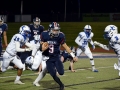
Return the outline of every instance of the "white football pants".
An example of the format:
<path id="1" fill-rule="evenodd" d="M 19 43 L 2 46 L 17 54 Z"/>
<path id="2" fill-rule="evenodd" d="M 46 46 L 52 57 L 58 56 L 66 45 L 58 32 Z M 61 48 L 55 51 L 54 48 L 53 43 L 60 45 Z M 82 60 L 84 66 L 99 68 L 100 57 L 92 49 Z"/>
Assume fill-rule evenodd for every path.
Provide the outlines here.
<path id="1" fill-rule="evenodd" d="M 7 69 L 10 63 L 11 62 L 15 64 L 19 69 L 23 69 L 24 66 L 22 62 L 21 63 L 21 59 L 17 56 L 18 55 L 12 56 L 6 52 L 4 52 L 3 57 L 3 61 L 1 69 L 3 73 L 4 72 L 7 70 Z"/>
<path id="2" fill-rule="evenodd" d="M 31 65 L 32 70 L 34 70 L 38 69 L 38 68 L 40 65 L 42 61 L 42 52 L 41 51 L 37 51 L 36 56 L 35 54 L 34 60 L 32 66 Z"/>
<path id="3" fill-rule="evenodd" d="M 34 83 L 38 83 L 46 74 L 47 73 L 46 60 L 42 60 L 42 64 L 41 62 L 42 66 L 42 70 L 39 74 L 35 81 L 34 82 Z"/>
<path id="4" fill-rule="evenodd" d="M 77 49 L 76 53 L 77 51 L 77 57 L 81 55 L 82 53 L 82 52 L 86 53 L 84 54 L 87 55 L 89 59 L 93 59 L 93 56 L 91 51 L 89 47 L 87 47 L 86 46 L 85 51 L 80 50 L 82 49 L 78 48 Z"/>

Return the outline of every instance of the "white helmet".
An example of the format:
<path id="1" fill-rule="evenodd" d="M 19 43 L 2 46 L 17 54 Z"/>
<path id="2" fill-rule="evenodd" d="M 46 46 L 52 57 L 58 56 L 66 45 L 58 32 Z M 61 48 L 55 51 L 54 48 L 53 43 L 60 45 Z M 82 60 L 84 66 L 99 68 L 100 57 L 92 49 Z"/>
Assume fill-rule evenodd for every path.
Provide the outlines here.
<path id="1" fill-rule="evenodd" d="M 106 26 L 106 27 L 104 31 L 105 35 L 104 33 L 104 38 L 106 39 L 110 39 L 113 35 L 118 33 L 118 29 L 117 26 L 113 25 L 110 25 Z"/>
<path id="2" fill-rule="evenodd" d="M 30 37 L 31 30 L 30 29 L 27 25 L 22 25 L 19 30 L 19 33 L 27 37 Z"/>
<path id="3" fill-rule="evenodd" d="M 26 63 L 27 64 L 32 65 L 34 61 L 33 57 L 32 56 L 28 56 L 25 61 Z"/>
<path id="4" fill-rule="evenodd" d="M 90 34 L 92 29 L 93 28 L 89 25 L 85 25 L 84 30 L 84 31 L 86 34 Z"/>

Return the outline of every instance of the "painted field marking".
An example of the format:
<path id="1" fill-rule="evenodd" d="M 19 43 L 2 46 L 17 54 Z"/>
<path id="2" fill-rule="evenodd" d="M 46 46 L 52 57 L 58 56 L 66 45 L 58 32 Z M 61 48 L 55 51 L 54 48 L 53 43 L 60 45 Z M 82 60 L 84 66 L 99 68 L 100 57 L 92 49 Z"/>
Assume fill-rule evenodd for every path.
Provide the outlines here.
<path id="1" fill-rule="evenodd" d="M 21 76 L 35 76 L 36 75 L 37 77 L 37 74 L 31 73 L 33 74 L 25 74 Z M 3 76 L 5 77 L 0 77 L 1 78 L 12 78 L 17 76 Z M 99 67 L 96 69 L 105 68 L 110 68 L 114 66 L 109 66 L 107 67 Z M 76 71 L 81 70 L 83 70 L 83 69 L 76 69 Z M 64 72 L 69 72 L 71 70 L 67 70 Z M 92 68 L 87 68 L 90 69 Z M 62 75 L 65 76 L 67 75 Z M 84 71 L 85 70 L 86 70 L 85 68 Z M 47 73 L 46 75 L 48 75 Z"/>

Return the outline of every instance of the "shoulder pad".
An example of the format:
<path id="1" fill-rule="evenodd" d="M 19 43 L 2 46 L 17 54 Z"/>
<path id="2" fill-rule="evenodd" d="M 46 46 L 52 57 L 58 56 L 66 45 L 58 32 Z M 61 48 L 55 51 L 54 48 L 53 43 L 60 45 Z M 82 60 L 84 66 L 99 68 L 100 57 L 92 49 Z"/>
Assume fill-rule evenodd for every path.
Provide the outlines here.
<path id="1" fill-rule="evenodd" d="M 80 37 L 84 37 L 85 35 L 85 33 L 83 32 L 81 32 L 79 33 Z"/>
<path id="2" fill-rule="evenodd" d="M 66 35 L 62 32 L 60 32 L 61 34 L 65 36 Z"/>
<path id="3" fill-rule="evenodd" d="M 92 33 L 91 31 L 91 37 L 95 36 L 94 35 L 93 31 Z"/>

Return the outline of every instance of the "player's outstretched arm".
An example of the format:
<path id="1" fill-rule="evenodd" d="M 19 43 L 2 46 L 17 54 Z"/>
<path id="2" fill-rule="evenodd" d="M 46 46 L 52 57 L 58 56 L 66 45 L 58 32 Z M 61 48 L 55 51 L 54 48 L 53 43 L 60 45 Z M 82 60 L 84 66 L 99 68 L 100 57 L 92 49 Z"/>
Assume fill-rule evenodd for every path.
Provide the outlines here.
<path id="1" fill-rule="evenodd" d="M 96 45 L 106 50 L 110 50 L 110 47 L 106 45 L 100 43 L 96 41 L 94 41 L 94 45 Z"/>
<path id="2" fill-rule="evenodd" d="M 73 59 L 75 62 L 79 60 L 78 59 L 71 50 L 67 45 L 65 42 L 64 44 L 61 45 L 66 49 L 66 50 L 69 54 L 70 52 L 70 54 L 73 58 Z"/>
<path id="3" fill-rule="evenodd" d="M 20 42 L 16 41 L 15 42 L 16 51 L 19 52 L 31 51 L 31 49 L 27 48 L 20 48 Z"/>

